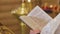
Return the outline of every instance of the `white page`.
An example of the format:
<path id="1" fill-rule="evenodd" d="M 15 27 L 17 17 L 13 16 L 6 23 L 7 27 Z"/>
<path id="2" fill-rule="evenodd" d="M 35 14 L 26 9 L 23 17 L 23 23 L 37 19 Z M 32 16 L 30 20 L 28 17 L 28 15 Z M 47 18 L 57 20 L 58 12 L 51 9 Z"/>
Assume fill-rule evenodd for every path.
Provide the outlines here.
<path id="1" fill-rule="evenodd" d="M 59 16 L 57 16 L 53 19 L 42 29 L 41 34 L 54 34 L 56 30 L 60 24 L 60 14 L 57 15 Z"/>
<path id="2" fill-rule="evenodd" d="M 37 6 L 26 16 L 31 16 L 44 19 L 45 20 L 48 22 L 53 19 L 51 18 L 53 17 L 51 17 L 44 11 L 38 6 Z"/>
<path id="3" fill-rule="evenodd" d="M 36 17 L 28 16 L 21 16 L 20 18 L 23 22 L 24 20 L 24 23 L 28 25 L 28 26 L 34 30 L 37 29 L 41 30 L 47 23 L 47 21 L 43 19 L 40 18 L 40 19 Z"/>
<path id="4" fill-rule="evenodd" d="M 59 25 L 56 30 L 54 34 L 60 34 L 60 15 L 58 18 L 59 22 L 58 20 L 59 24 Z"/>
<path id="5" fill-rule="evenodd" d="M 54 34 L 60 34 L 60 25 L 59 25 Z"/>
<path id="6" fill-rule="evenodd" d="M 60 34 L 60 25 L 59 25 L 56 30 L 54 34 Z"/>
<path id="7" fill-rule="evenodd" d="M 37 29 L 37 28 L 34 27 L 34 25 L 31 22 L 33 21 L 35 25 L 36 24 L 36 25 L 39 25 L 39 26 L 37 26 L 38 27 L 40 26 L 40 31 L 49 21 L 53 19 L 38 6 L 37 6 L 28 14 L 27 17 L 24 17 L 24 16 L 20 17 L 20 19 L 22 19 L 27 25 L 30 26 L 33 30 L 34 28 Z M 26 18 L 30 16 L 30 17 L 33 17 L 33 18 Z M 34 17 L 36 17 L 35 19 Z M 37 21 L 35 22 L 35 20 Z M 31 26 L 32 24 L 33 26 Z M 28 19 L 28 20 L 25 19 Z M 32 19 L 30 20 L 30 19 Z M 37 19 L 36 19 L 37 18 Z M 29 21 L 28 20 L 29 20 Z M 33 27 L 33 28 L 32 27 Z"/>
<path id="8" fill-rule="evenodd" d="M 28 26 L 34 30 L 37 29 L 42 29 L 39 27 L 41 26 L 37 24 L 35 20 L 34 22 L 34 18 L 32 19 L 31 17 L 27 16 L 21 16 L 20 19 L 25 22 Z"/>
<path id="9" fill-rule="evenodd" d="M 52 17 L 51 17 L 44 11 L 38 6 L 36 6 L 27 16 L 37 17 L 39 19 L 43 21 L 43 22 L 34 22 L 42 26 L 41 28 L 45 25 L 50 21 L 52 20 Z M 42 23 L 43 25 L 40 24 Z"/>
<path id="10" fill-rule="evenodd" d="M 33 16 L 39 13 L 40 11 L 39 12 L 40 9 L 39 8 L 41 7 L 37 6 L 35 8 L 31 10 L 29 14 L 26 16 Z"/>

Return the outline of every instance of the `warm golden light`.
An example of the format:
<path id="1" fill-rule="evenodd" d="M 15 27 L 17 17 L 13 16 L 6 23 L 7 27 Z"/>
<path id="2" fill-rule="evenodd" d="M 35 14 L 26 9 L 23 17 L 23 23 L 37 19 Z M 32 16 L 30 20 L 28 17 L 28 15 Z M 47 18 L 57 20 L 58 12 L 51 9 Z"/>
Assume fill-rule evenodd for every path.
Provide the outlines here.
<path id="1" fill-rule="evenodd" d="M 54 7 L 52 6 L 54 5 L 50 5 L 50 8 Z"/>
<path id="2" fill-rule="evenodd" d="M 22 7 L 24 8 L 25 7 L 25 3 L 22 3 Z"/>
<path id="3" fill-rule="evenodd" d="M 24 15 L 28 13 L 28 9 L 25 7 L 25 3 L 22 3 L 21 7 L 20 7 L 17 9 L 11 12 L 13 14 Z"/>
<path id="4" fill-rule="evenodd" d="M 21 25 L 22 26 L 26 25 L 22 22 Z"/>
<path id="5" fill-rule="evenodd" d="M 14 14 L 16 13 L 16 10 L 15 10 L 10 13 Z"/>
<path id="6" fill-rule="evenodd" d="M 24 12 L 24 8 L 21 9 L 21 14 L 22 14 L 26 13 Z"/>
<path id="7" fill-rule="evenodd" d="M 31 2 L 31 0 L 28 0 L 28 2 Z"/>

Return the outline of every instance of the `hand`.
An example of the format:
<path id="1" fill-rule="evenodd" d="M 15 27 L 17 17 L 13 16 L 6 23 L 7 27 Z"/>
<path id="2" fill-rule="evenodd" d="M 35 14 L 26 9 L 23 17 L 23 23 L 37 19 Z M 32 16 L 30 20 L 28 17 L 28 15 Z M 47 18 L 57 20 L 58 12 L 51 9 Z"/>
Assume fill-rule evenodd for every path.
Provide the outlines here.
<path id="1" fill-rule="evenodd" d="M 40 30 L 30 30 L 30 34 L 40 34 Z"/>

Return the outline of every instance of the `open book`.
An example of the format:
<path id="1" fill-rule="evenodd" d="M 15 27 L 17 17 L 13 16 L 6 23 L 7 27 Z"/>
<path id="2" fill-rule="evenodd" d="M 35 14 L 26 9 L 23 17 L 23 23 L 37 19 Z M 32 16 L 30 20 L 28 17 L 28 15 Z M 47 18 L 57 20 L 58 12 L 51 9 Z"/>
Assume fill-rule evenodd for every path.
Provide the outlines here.
<path id="1" fill-rule="evenodd" d="M 41 34 L 60 34 L 60 26 L 59 28 L 60 24 L 60 14 L 59 14 L 53 19 L 44 27 L 43 28 L 41 31 Z"/>
<path id="2" fill-rule="evenodd" d="M 20 16 L 20 18 L 23 22 L 24 20 L 24 23 L 28 25 L 28 26 L 34 30 L 37 29 L 41 30 L 48 22 L 52 20 L 52 19 L 46 12 L 45 14 L 45 10 L 44 12 L 39 6 L 37 6 L 26 16 Z"/>
<path id="3" fill-rule="evenodd" d="M 41 34 L 60 34 L 60 13 L 53 19 L 46 13 L 39 7 L 37 6 L 26 16 L 20 16 L 20 18 L 23 22 L 24 20 L 24 24 L 25 23 L 34 30 L 37 29 L 41 30 Z"/>
<path id="4" fill-rule="evenodd" d="M 52 17 L 51 17 L 44 11 L 38 6 L 37 6 L 26 16 L 30 16 L 39 18 L 44 19 L 48 21 L 52 20 Z"/>

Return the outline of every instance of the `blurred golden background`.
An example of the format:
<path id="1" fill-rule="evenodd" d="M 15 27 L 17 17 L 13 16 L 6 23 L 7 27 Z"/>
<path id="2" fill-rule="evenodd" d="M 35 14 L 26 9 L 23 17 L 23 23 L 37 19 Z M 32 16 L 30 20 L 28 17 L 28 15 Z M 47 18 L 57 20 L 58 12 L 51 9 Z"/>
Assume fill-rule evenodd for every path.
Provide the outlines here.
<path id="1" fill-rule="evenodd" d="M 11 30 L 16 34 L 29 34 L 29 32 L 31 28 L 29 27 L 25 24 L 19 19 L 19 16 L 23 16 L 28 14 L 35 6 L 39 5 L 43 10 L 47 8 L 49 8 L 53 11 L 49 13 L 50 12 L 47 12 L 50 16 L 54 18 L 60 11 L 59 12 L 60 8 L 59 0 L 0 0 L 0 22 Z"/>

